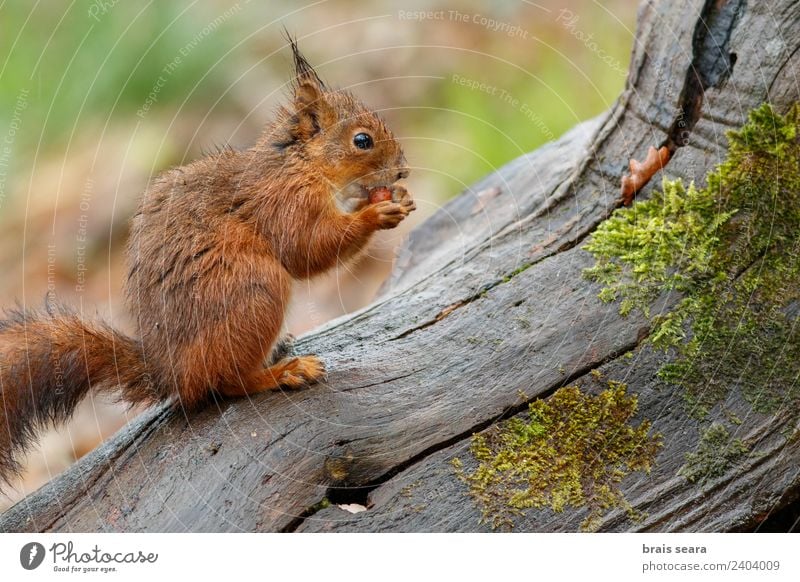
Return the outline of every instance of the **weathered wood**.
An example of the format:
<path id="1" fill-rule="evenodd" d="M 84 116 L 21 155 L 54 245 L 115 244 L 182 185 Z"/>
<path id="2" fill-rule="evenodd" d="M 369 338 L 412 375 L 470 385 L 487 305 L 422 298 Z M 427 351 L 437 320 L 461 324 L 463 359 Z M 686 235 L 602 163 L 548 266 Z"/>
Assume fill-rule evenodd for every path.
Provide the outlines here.
<path id="1" fill-rule="evenodd" d="M 631 474 L 623 483 L 626 499 L 632 506 L 647 511 L 642 521 L 631 521 L 623 510 L 618 509 L 605 515 L 598 528 L 603 531 L 724 531 L 734 529 L 749 529 L 779 505 L 779 496 L 800 486 L 800 471 L 796 465 L 800 454 L 800 442 L 787 442 L 781 424 L 768 417 L 759 417 L 757 422 L 748 423 L 748 431 L 737 436 L 750 441 L 761 454 L 747 459 L 737 470 L 700 488 L 677 474 L 686 452 L 695 446 L 701 423 L 686 416 L 680 391 L 656 381 L 655 374 L 664 357 L 647 350 L 637 352 L 634 365 L 625 358 L 617 358 L 599 368 L 605 378 L 624 381 L 639 391 L 639 417 L 651 419 L 666 438 L 652 474 Z M 336 506 L 323 509 L 303 521 L 296 531 L 407 531 L 492 531 L 491 523 L 481 523 L 481 510 L 469 500 L 467 486 L 455 478 L 451 460 L 459 457 L 468 472 L 478 465 L 468 452 L 469 440 L 462 440 L 428 456 L 370 492 L 367 502 L 369 511 L 352 515 Z M 531 511 L 514 522 L 515 531 L 578 531 L 589 510 L 582 508 L 556 513 L 549 509 Z M 752 413 L 750 405 L 735 396 L 725 402 L 729 412 L 745 418 Z M 592 378 L 588 374 L 576 381 L 589 389 L 598 388 Z"/>
<path id="2" fill-rule="evenodd" d="M 769 99 L 781 112 L 800 97 L 797 75 L 800 40 L 800 2 L 692 1 L 685 5 L 648 1 L 642 5 L 627 88 L 612 109 L 600 118 L 580 125 L 563 138 L 517 160 L 481 181 L 412 233 L 380 298 L 371 306 L 301 338 L 296 350 L 321 354 L 331 372 L 327 382 L 304 391 L 269 394 L 252 399 L 221 403 L 191 417 L 163 408 L 149 412 L 55 480 L 0 516 L 0 531 L 476 531 L 479 514 L 448 463 L 455 455 L 470 464 L 466 449 L 470 435 L 525 407 L 518 390 L 535 399 L 568 382 L 580 382 L 596 367 L 640 395 L 640 414 L 668 437 L 650 476 L 632 475 L 622 483 L 627 500 L 648 517 L 636 524 L 619 511 L 605 515 L 601 530 L 744 530 L 800 496 L 800 444 L 784 441 L 782 419 L 764 416 L 751 425 L 749 436 L 770 454 L 752 458 L 703 488 L 676 475 L 684 455 L 698 444 L 698 425 L 683 412 L 675 390 L 654 380 L 660 356 L 637 348 L 649 328 L 641 316 L 620 317 L 617 306 L 597 300 L 598 287 L 580 276 L 593 259 L 579 244 L 616 207 L 620 180 L 629 158 L 643 156 L 649 146 L 665 144 L 675 151 L 665 174 L 699 182 L 726 153 L 725 130 L 743 124 L 749 110 Z M 576 531 L 585 511 L 531 511 L 514 525 L 522 531 Z M 371 501 L 372 509 L 352 516 L 335 506 L 315 511 L 325 497 L 338 501 Z M 726 402 L 730 410 L 744 409 L 744 402 Z M 658 300 L 661 307 L 677 299 L 666 295 Z M 478 195 L 491 187 L 499 188 L 498 195 Z"/>

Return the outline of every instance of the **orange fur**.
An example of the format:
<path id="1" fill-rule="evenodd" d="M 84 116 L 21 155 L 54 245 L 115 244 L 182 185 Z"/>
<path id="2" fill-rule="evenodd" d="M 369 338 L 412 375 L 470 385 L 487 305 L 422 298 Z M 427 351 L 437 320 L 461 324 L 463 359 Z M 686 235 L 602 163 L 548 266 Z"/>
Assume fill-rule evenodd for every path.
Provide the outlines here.
<path id="1" fill-rule="evenodd" d="M 19 469 L 19 455 L 46 423 L 66 421 L 79 400 L 91 389 L 118 390 L 121 399 L 134 403 L 170 400 L 191 409 L 202 405 L 214 391 L 227 396 L 242 396 L 283 386 L 293 388 L 320 380 L 325 368 L 317 356 L 285 357 L 265 368 L 280 334 L 293 280 L 314 276 L 357 254 L 376 230 L 395 227 L 416 205 L 397 181 L 409 174 L 401 148 L 381 118 L 347 92 L 329 89 L 291 42 L 297 72 L 290 104 L 279 109 L 276 118 L 253 147 L 239 152 L 229 148 L 158 176 L 147 190 L 133 219 L 127 254 L 129 265 L 125 297 L 139 328 L 136 341 L 102 324 L 87 322 L 62 308 L 50 312 L 18 311 L 0 323 L 0 389 L 4 401 L 0 423 L 0 479 Z M 395 200 L 366 205 L 369 190 L 380 187 L 392 189 Z M 371 148 L 357 147 L 355 134 L 369 134 Z M 54 368 L 64 372 L 56 383 Z"/>

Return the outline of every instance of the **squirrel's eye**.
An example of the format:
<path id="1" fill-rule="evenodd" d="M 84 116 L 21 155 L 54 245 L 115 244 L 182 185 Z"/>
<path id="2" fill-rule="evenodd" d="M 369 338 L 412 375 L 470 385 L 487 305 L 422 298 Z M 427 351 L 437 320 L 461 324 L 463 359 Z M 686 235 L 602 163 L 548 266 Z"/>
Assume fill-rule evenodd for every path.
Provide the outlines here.
<path id="1" fill-rule="evenodd" d="M 371 137 L 367 134 L 362 132 L 355 135 L 353 139 L 353 142 L 356 147 L 360 149 L 365 150 L 369 149 L 373 147 L 373 141 Z"/>

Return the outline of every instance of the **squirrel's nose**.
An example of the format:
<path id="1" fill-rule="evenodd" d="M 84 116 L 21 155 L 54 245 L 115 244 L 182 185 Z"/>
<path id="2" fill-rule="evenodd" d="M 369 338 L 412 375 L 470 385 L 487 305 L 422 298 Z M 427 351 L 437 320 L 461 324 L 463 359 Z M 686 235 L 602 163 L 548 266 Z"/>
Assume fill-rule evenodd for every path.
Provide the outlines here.
<path id="1" fill-rule="evenodd" d="M 399 171 L 397 175 L 398 176 L 397 178 L 398 180 L 407 178 L 409 174 L 409 170 L 408 169 L 404 169 L 400 171 Z"/>

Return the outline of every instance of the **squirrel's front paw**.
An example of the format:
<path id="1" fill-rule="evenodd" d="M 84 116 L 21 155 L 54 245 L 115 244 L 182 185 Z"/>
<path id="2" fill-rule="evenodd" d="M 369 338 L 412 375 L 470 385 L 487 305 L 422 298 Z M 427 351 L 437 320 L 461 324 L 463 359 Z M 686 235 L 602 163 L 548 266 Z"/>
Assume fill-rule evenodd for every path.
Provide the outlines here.
<path id="1" fill-rule="evenodd" d="M 393 185 L 389 188 L 392 193 L 392 201 L 398 203 L 404 207 L 409 213 L 416 209 L 416 205 L 415 202 L 408 191 L 402 185 Z"/>
<path id="2" fill-rule="evenodd" d="M 370 208 L 375 214 L 377 227 L 381 229 L 390 229 L 395 227 L 408 215 L 409 211 L 407 207 L 401 203 L 389 201 L 385 201 L 375 204 Z"/>
<path id="3" fill-rule="evenodd" d="M 381 229 L 390 229 L 395 227 L 411 212 L 416 209 L 416 204 L 405 188 L 401 186 L 395 185 L 390 188 L 392 192 L 392 200 L 379 202 L 369 207 L 369 210 L 375 213 L 377 227 Z"/>

